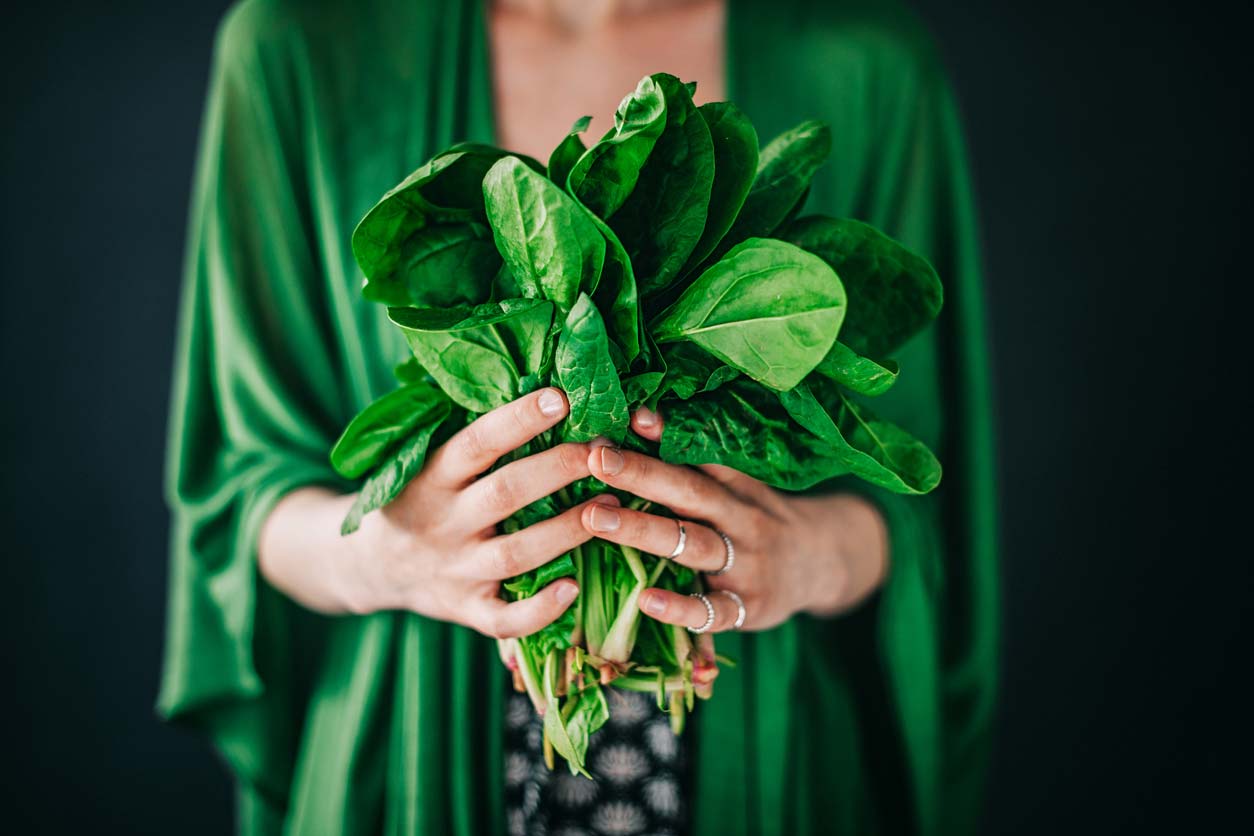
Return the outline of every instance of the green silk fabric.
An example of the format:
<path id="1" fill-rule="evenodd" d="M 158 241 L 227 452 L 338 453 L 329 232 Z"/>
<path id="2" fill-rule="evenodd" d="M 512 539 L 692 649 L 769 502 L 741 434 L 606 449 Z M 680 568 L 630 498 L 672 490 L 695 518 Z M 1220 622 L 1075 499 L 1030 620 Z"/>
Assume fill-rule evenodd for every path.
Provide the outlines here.
<path id="1" fill-rule="evenodd" d="M 478 3 L 411 2 L 303 3 L 247 2 L 231 11 L 219 32 L 195 180 L 173 389 L 167 483 L 173 517 L 167 647 L 158 710 L 164 718 L 202 730 L 226 760 L 239 785 L 239 832 L 246 834 L 473 834 L 502 832 L 502 708 L 505 675 L 492 642 L 468 630 L 403 612 L 327 619 L 307 612 L 271 588 L 257 575 L 256 546 L 261 522 L 284 493 L 306 484 L 352 489 L 329 468 L 328 450 L 353 414 L 394 386 L 390 368 L 407 350 L 380 306 L 364 301 L 349 244 L 352 228 L 380 195 L 435 152 L 456 141 L 494 138 L 484 10 Z M 765 140 L 805 118 L 826 119 L 835 135 L 833 157 L 816 178 L 808 211 L 860 218 L 881 227 L 934 260 L 947 290 L 942 319 L 900 352 L 904 375 L 875 408 L 937 449 L 946 468 L 942 487 L 923 499 L 891 496 L 849 483 L 879 502 L 890 528 L 892 575 L 873 601 L 851 616 L 827 620 L 800 616 L 769 632 L 719 635 L 718 649 L 736 658 L 688 726 L 694 759 L 693 829 L 696 834 L 969 833 L 974 829 L 992 718 L 998 628 L 992 447 L 977 233 L 961 133 L 950 89 L 925 33 L 894 3 L 731 2 L 727 34 L 729 96 L 750 115 Z"/>

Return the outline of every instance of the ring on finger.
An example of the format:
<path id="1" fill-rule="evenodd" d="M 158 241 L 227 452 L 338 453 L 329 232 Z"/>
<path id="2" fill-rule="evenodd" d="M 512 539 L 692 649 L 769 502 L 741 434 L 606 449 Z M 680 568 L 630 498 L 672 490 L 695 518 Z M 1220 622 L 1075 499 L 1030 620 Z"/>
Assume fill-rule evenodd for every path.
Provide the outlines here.
<path id="1" fill-rule="evenodd" d="M 676 522 L 678 526 L 678 540 L 673 550 L 665 559 L 670 560 L 674 560 L 683 554 L 686 547 L 686 529 L 683 521 L 677 519 Z"/>
<path id="2" fill-rule="evenodd" d="M 699 627 L 695 628 L 689 627 L 688 630 L 695 635 L 699 635 L 708 632 L 713 626 L 715 619 L 715 610 L 711 600 L 705 593 L 691 593 L 691 597 L 699 599 L 704 605 L 706 609 L 707 615 L 706 621 Z"/>
<path id="3" fill-rule="evenodd" d="M 735 547 L 730 537 L 721 530 L 717 530 L 716 532 L 722 540 L 725 546 L 725 561 L 721 568 L 712 572 L 706 573 L 712 576 L 719 576 L 727 574 L 733 567 L 735 562 Z"/>
<path id="4" fill-rule="evenodd" d="M 717 591 L 730 598 L 737 608 L 737 615 L 731 629 L 736 630 L 741 629 L 745 621 L 747 615 L 747 611 L 743 599 L 738 594 L 730 590 L 723 589 Z"/>

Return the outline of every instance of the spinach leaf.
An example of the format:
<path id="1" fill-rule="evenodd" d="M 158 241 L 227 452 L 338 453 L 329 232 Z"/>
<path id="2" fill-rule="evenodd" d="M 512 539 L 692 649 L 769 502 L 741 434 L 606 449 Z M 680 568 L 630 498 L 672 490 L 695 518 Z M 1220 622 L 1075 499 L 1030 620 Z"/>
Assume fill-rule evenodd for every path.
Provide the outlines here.
<path id="1" fill-rule="evenodd" d="M 609 710 L 602 688 L 596 683 L 576 692 L 568 698 L 574 702 L 573 707 L 564 710 L 565 717 L 565 729 L 578 762 L 586 762 L 586 755 L 591 735 L 605 724 L 609 717 Z"/>
<path id="2" fill-rule="evenodd" d="M 603 219 L 609 219 L 623 204 L 636 186 L 639 174 L 664 128 L 666 117 L 666 103 L 663 91 L 652 75 L 641 80 L 634 92 L 623 99 L 616 112 L 614 128 L 588 150 L 571 169 L 566 184 L 570 193 L 592 212 Z"/>
<path id="3" fill-rule="evenodd" d="M 537 174 L 515 157 L 504 157 L 489 170 L 483 181 L 488 218 L 493 228 L 497 247 L 525 297 L 552 300 L 564 316 L 581 292 L 592 292 L 596 287 L 605 257 L 605 242 L 587 213 L 578 203 L 547 179 Z"/>
<path id="4" fill-rule="evenodd" d="M 443 306 L 476 303 L 489 295 L 492 281 L 502 263 L 488 228 L 480 223 L 467 222 L 452 224 L 435 223 L 417 230 L 399 246 L 400 258 L 392 269 L 379 273 L 377 278 L 368 280 L 362 291 L 366 299 L 392 306 Z"/>
<path id="5" fill-rule="evenodd" d="M 393 371 L 396 378 L 401 384 L 409 384 L 425 382 L 429 382 L 433 380 L 416 358 L 410 356 L 396 365 Z"/>
<path id="6" fill-rule="evenodd" d="M 852 301 L 841 335 L 842 341 L 857 353 L 874 358 L 881 358 L 897 349 L 934 319 L 942 306 L 942 287 L 934 269 L 927 261 L 876 229 L 859 221 L 812 216 L 798 219 L 784 231 L 784 238 L 817 255 L 829 264 L 841 278 Z"/>
<path id="7" fill-rule="evenodd" d="M 610 355 L 605 325 L 597 308 L 586 294 L 582 293 L 567 317 L 557 344 L 554 369 L 558 384 L 567 394 L 570 404 L 570 412 L 563 426 L 563 436 L 570 441 L 589 441 L 600 435 L 620 443 L 628 427 L 627 404 L 619 378 Z"/>
<path id="8" fill-rule="evenodd" d="M 522 598 L 530 597 L 550 583 L 561 578 L 575 576 L 575 567 L 571 554 L 568 552 L 529 572 L 519 576 L 503 584 L 504 588 Z"/>
<path id="9" fill-rule="evenodd" d="M 665 289 L 675 280 L 701 238 L 705 227 L 715 170 L 714 152 L 710 131 L 683 84 L 673 76 L 657 73 L 653 78 L 665 99 L 665 127 L 640 171 L 634 188 L 614 215 L 604 216 L 622 242 L 631 260 L 640 294 L 647 297 Z"/>
<path id="10" fill-rule="evenodd" d="M 666 429 L 659 448 L 659 456 L 666 462 L 694 465 L 716 463 L 735 468 L 776 487 L 787 490 L 801 490 L 849 471 L 830 456 L 830 443 L 799 427 L 781 406 L 777 394 L 741 377 L 714 391 L 696 395 L 686 400 L 668 400 L 665 404 Z"/>
<path id="11" fill-rule="evenodd" d="M 615 234 L 603 221 L 592 214 L 591 219 L 606 241 L 606 255 L 601 277 L 593 297 L 598 308 L 606 313 L 608 333 L 621 354 L 623 367 L 627 367 L 640 355 L 645 343 L 645 336 L 640 315 L 637 288 L 632 265 L 622 245 Z"/>
<path id="12" fill-rule="evenodd" d="M 567 135 L 550 155 L 547 172 L 549 179 L 560 188 L 565 189 L 570 172 L 579 159 L 587 151 L 579 135 L 587 130 L 591 120 L 591 116 L 584 116 L 575 122 Z"/>
<path id="13" fill-rule="evenodd" d="M 356 479 L 375 467 L 417 427 L 427 421 L 432 411 L 447 405 L 447 398 L 438 388 L 425 381 L 403 386 L 381 397 L 369 405 L 353 419 L 341 435 L 330 455 L 332 466 L 345 478 Z"/>
<path id="14" fill-rule="evenodd" d="M 525 378 L 543 375 L 549 330 L 553 323 L 554 306 L 548 301 L 516 299 L 476 306 L 441 309 L 389 308 L 389 319 L 402 329 L 414 355 L 447 394 L 460 406 L 474 413 L 483 413 L 514 399 L 524 392 Z"/>
<path id="15" fill-rule="evenodd" d="M 714 157 L 714 172 L 706 222 L 701 237 L 681 272 L 686 273 L 694 269 L 711 253 L 731 227 L 742 207 L 753 183 L 759 155 L 759 140 L 753 125 L 739 108 L 729 102 L 712 102 L 696 108 L 705 121 L 710 132 Z"/>
<path id="16" fill-rule="evenodd" d="M 652 333 L 659 344 L 687 339 L 770 388 L 782 390 L 795 386 L 821 361 L 833 345 L 845 313 L 845 294 L 840 281 L 823 260 L 790 244 L 770 239 L 751 239 L 739 245 L 697 278 L 653 324 Z"/>
<path id="17" fill-rule="evenodd" d="M 376 470 L 364 483 L 341 526 L 341 534 L 346 535 L 356 531 L 365 515 L 392 502 L 422 469 L 432 438 L 453 412 L 451 402 L 446 398 L 435 402 L 424 414 L 422 421 L 403 444 L 383 460 Z"/>
<path id="18" fill-rule="evenodd" d="M 716 389 L 724 383 L 739 376 L 740 372 L 732 366 L 719 362 L 714 356 L 687 342 L 668 344 L 663 353 L 667 367 L 664 387 L 679 398 L 688 399 L 698 394 Z"/>
<path id="19" fill-rule="evenodd" d="M 896 493 L 920 494 L 929 492 L 940 483 L 941 466 L 930 450 L 922 443 L 895 425 L 878 419 L 868 408 L 853 401 L 836 387 L 816 381 L 813 390 L 807 382 L 790 391 L 778 393 L 780 401 L 795 421 L 827 445 L 827 456 L 837 461 L 849 472 Z M 822 396 L 821 403 L 814 390 Z"/>
<path id="20" fill-rule="evenodd" d="M 405 267 L 412 254 L 404 247 L 421 230 L 435 223 L 454 225 L 470 223 L 482 224 L 487 220 L 480 185 L 488 169 L 507 152 L 489 146 L 466 143 L 451 148 L 433 158 L 384 195 L 358 224 L 353 233 L 351 243 L 355 259 L 370 283 L 378 283 L 388 286 L 377 291 L 381 297 L 395 298 L 387 287 L 407 286 L 407 282 L 392 275 Z M 536 161 L 528 159 L 527 164 L 543 170 Z"/>
<path id="21" fill-rule="evenodd" d="M 869 396 L 879 395 L 888 390 L 895 382 L 899 373 L 898 365 L 893 361 L 887 360 L 882 364 L 858 354 L 838 340 L 814 371 L 858 393 Z"/>
<path id="22" fill-rule="evenodd" d="M 753 184 L 734 223 L 715 252 L 715 257 L 747 238 L 769 236 L 798 208 L 817 169 L 826 161 L 831 149 L 831 132 L 827 126 L 817 121 L 807 121 L 774 139 L 761 151 Z"/>

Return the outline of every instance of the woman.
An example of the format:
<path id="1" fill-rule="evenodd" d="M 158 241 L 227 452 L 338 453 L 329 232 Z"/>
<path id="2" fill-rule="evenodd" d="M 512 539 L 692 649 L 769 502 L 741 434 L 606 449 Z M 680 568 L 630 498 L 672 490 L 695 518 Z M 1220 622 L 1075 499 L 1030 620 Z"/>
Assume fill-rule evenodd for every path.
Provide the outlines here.
<path id="1" fill-rule="evenodd" d="M 245 833 L 497 833 L 506 825 L 505 753 L 526 757 L 526 744 L 504 734 L 506 682 L 489 635 L 525 634 L 558 616 L 578 593 L 570 579 L 511 606 L 495 598 L 498 581 L 596 536 L 666 554 L 675 544 L 674 522 L 594 503 L 504 539 L 492 527 L 510 509 L 588 474 L 668 505 L 693 520 L 686 561 L 709 572 L 727 560 L 718 528 L 736 543 L 736 567 L 710 585 L 740 593 L 747 607 L 743 633 L 729 630 L 738 612 L 730 596 L 714 595 L 719 648 L 737 659 L 679 741 L 688 765 L 682 805 L 647 826 L 702 834 L 972 832 L 990 723 L 996 642 L 991 463 L 977 256 L 968 182 L 952 99 L 925 37 L 890 3 L 641 1 L 566 18 L 556 4 L 379 2 L 355 4 L 249 2 L 232 11 L 219 35 L 195 192 L 172 416 L 170 484 L 174 518 L 170 624 L 160 711 L 206 731 L 238 777 L 240 830 Z M 908 500 L 842 481 L 811 497 L 785 496 L 728 469 L 689 470 L 593 444 L 556 448 L 481 477 L 493 462 L 566 414 L 563 393 L 545 389 L 490 414 L 440 448 L 403 496 L 345 539 L 337 531 L 352 490 L 331 471 L 326 452 L 352 414 L 393 385 L 389 367 L 407 350 L 378 307 L 363 301 L 347 239 L 355 223 L 382 193 L 434 152 L 460 139 L 495 140 L 524 152 L 544 152 L 586 111 L 608 125 L 609 108 L 643 75 L 661 69 L 700 81 L 699 98 L 733 98 L 767 138 L 805 117 L 829 121 L 836 139 L 832 160 L 813 183 L 811 210 L 871 221 L 933 259 L 947 287 L 943 320 L 901 352 L 906 374 L 879 408 L 938 450 L 948 470 L 937 493 Z M 704 605 L 657 591 L 641 597 L 646 614 L 693 627 L 705 621 Z M 563 800 L 547 789 L 510 812 L 510 829 L 540 830 Z M 638 821 L 607 814 L 586 822 L 607 832 L 632 832 Z M 654 439 L 665 431 L 664 416 L 635 415 L 632 428 Z"/>

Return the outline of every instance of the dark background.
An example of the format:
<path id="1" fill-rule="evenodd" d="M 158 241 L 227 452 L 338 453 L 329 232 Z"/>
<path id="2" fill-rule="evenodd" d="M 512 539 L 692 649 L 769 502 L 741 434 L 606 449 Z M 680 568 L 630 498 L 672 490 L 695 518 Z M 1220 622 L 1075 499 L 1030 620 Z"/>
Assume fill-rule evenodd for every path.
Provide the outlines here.
<path id="1" fill-rule="evenodd" d="M 1237 259 L 1250 234 L 1250 149 L 1245 127 L 1246 30 L 1202 4 L 970 3 L 917 3 L 949 60 L 967 120 L 984 223 L 1004 487 L 1005 664 L 1000 729 L 986 823 L 990 834 L 1205 832 L 1237 820 L 1249 777 L 1249 694 L 1236 685 L 1249 653 L 1250 548 L 1230 544 L 1225 529 L 1243 504 L 1249 376 L 1236 343 L 1249 265 Z M 232 817 L 228 779 L 201 741 L 153 720 L 164 610 L 166 518 L 160 491 L 166 407 L 188 189 L 213 31 L 223 3 L 122 2 L 54 5 L 36 21 L 13 19 L 4 36 L 3 306 L 0 315 L 5 391 L 0 417 L 5 691 L 10 701 L 4 816 L 22 832 L 225 833 Z"/>

